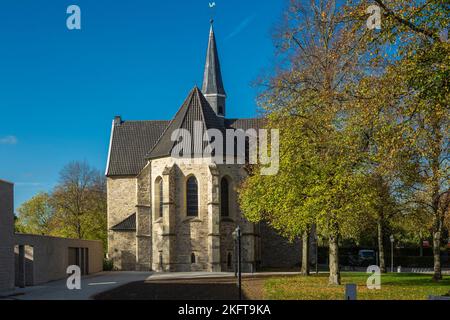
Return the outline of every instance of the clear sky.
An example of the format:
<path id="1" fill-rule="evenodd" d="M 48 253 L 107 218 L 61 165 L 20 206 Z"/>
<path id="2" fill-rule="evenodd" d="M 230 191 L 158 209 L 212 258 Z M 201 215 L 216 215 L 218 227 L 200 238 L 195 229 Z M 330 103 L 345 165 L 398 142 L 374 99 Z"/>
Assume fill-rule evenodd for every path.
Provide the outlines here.
<path id="1" fill-rule="evenodd" d="M 2 0 L 0 4 L 0 178 L 15 183 L 15 208 L 40 191 L 50 191 L 58 181 L 58 173 L 64 165 L 73 160 L 85 160 L 100 170 L 105 170 L 112 118 L 119 114 L 126 120 L 170 120 L 194 85 L 201 86 L 209 29 L 210 9 L 208 0 L 177 0 L 167 1 L 145 0 Z M 227 117 L 252 117 L 257 113 L 255 100 L 257 89 L 251 85 L 263 72 L 273 67 L 274 51 L 271 35 L 275 25 L 280 19 L 286 0 L 215 0 L 215 28 L 227 97 Z M 82 29 L 69 31 L 66 26 L 67 6 L 75 4 L 81 8 Z"/>

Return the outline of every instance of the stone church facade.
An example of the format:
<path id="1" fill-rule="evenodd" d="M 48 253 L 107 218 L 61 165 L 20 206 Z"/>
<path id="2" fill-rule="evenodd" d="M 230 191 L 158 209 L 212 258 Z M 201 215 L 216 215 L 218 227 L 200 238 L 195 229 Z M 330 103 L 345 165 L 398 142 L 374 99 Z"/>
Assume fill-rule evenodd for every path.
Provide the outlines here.
<path id="1" fill-rule="evenodd" d="M 237 201 L 237 188 L 248 173 L 244 164 L 217 164 L 209 158 L 200 157 L 193 149 L 191 159 L 175 159 L 172 155 L 174 144 L 172 136 L 176 130 L 183 129 L 193 132 L 196 125 L 201 124 L 202 133 L 211 128 L 223 132 L 228 129 L 238 130 L 257 129 L 262 127 L 261 119 L 226 119 L 226 95 L 223 84 L 215 35 L 211 24 L 202 89 L 195 87 L 171 121 L 124 121 L 118 116 L 113 121 L 106 174 L 107 178 L 108 216 L 108 255 L 117 270 L 125 270 L 177 272 L 202 271 L 217 272 L 234 271 L 235 245 L 232 234 L 238 225 L 242 233 L 242 245 L 243 271 L 252 272 L 262 267 L 293 267 L 300 264 L 300 242 L 288 243 L 267 226 L 248 222 L 243 216 Z"/>

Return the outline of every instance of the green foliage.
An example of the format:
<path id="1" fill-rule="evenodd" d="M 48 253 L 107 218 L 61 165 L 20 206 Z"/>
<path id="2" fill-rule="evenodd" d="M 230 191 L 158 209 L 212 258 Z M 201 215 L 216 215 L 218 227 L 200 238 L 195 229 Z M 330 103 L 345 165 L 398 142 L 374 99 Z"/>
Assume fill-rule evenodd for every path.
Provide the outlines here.
<path id="1" fill-rule="evenodd" d="M 316 224 L 323 237 L 337 236 L 357 240 L 367 237 L 367 230 L 376 230 L 375 225 L 416 243 L 432 234 L 435 243 L 439 243 L 450 223 L 450 158 L 449 154 L 450 110 L 450 44 L 439 36 L 442 30 L 449 27 L 450 7 L 446 1 L 357 0 L 335 7 L 335 1 L 314 0 L 310 1 L 292 0 L 276 36 L 276 43 L 280 53 L 280 65 L 276 73 L 264 84 L 267 89 L 261 95 L 260 104 L 267 117 L 269 128 L 280 128 L 280 173 L 274 177 L 259 176 L 257 167 L 240 188 L 240 201 L 244 214 L 252 221 L 267 221 L 289 239 L 297 237 L 312 224 Z M 367 7 L 374 4 L 382 8 L 382 29 L 378 31 L 367 30 Z"/>
<path id="2" fill-rule="evenodd" d="M 104 259 L 103 262 L 103 271 L 114 271 L 114 265 L 113 261 L 108 259 Z"/>
<path id="3" fill-rule="evenodd" d="M 54 210 L 50 204 L 50 196 L 46 193 L 40 193 L 21 205 L 18 209 L 18 216 L 15 222 L 15 227 L 17 232 L 22 233 L 41 235 L 50 235 L 52 227 L 51 223 L 54 216 Z"/>
<path id="4" fill-rule="evenodd" d="M 19 215 L 16 224 L 17 231 L 27 233 L 90 240 L 102 240 L 105 248 L 107 243 L 106 186 L 105 179 L 99 171 L 92 168 L 85 162 L 72 162 L 63 168 L 60 174 L 60 181 L 51 194 L 41 193 L 24 203 L 18 210 Z"/>

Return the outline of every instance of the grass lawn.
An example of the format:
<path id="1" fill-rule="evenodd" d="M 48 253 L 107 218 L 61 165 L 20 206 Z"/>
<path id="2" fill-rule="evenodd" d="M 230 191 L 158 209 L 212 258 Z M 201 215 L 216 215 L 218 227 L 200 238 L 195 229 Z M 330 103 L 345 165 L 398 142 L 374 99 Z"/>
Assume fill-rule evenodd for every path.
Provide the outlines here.
<path id="1" fill-rule="evenodd" d="M 449 293 L 450 287 L 450 276 L 446 276 L 443 281 L 436 283 L 431 280 L 432 275 L 414 274 L 390 274 L 382 275 L 381 282 L 381 290 L 369 290 L 366 286 L 366 282 L 369 275 L 364 273 L 342 273 L 341 278 L 342 286 L 328 286 L 328 274 L 313 275 L 309 277 L 296 276 L 294 277 L 277 277 L 264 280 L 264 299 L 279 300 L 342 300 L 344 296 L 344 285 L 350 283 L 358 285 L 357 296 L 357 300 L 426 300 L 431 295 L 441 296 Z"/>

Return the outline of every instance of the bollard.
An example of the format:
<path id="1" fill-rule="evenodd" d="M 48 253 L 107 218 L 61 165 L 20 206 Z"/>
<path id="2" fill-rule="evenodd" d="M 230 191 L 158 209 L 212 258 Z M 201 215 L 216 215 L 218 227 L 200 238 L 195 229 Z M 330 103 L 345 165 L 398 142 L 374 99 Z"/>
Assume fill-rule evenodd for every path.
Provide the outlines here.
<path id="1" fill-rule="evenodd" d="M 357 285 L 355 284 L 346 284 L 345 289 L 345 300 L 357 300 Z"/>

